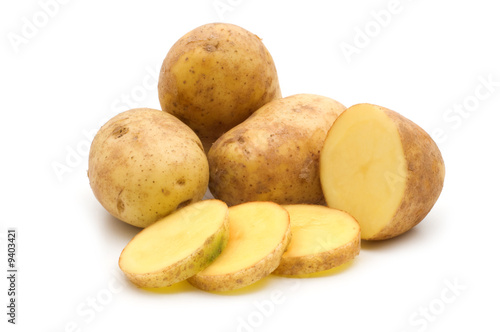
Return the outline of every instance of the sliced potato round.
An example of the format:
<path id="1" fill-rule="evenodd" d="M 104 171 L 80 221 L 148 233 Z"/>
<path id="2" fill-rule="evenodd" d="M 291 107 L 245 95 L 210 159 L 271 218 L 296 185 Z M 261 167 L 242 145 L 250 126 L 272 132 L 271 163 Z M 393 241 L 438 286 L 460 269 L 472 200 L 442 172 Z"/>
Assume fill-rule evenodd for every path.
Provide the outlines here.
<path id="1" fill-rule="evenodd" d="M 367 240 L 379 240 L 391 238 L 407 231 L 419 223 L 425 217 L 439 197 L 443 184 L 445 172 L 444 163 L 437 145 L 425 131 L 413 122 L 399 114 L 386 108 L 370 104 L 358 104 L 349 108 L 341 114 L 330 129 L 320 155 L 320 178 L 327 206 L 349 212 L 361 225 L 361 238 Z"/>
<path id="2" fill-rule="evenodd" d="M 224 202 L 217 200 L 204 200 L 185 207 L 162 219 L 144 229 L 134 237 L 122 251 L 119 261 L 120 268 L 132 283 L 140 287 L 148 287 L 152 288 L 168 286 L 186 279 L 202 270 L 207 266 L 220 254 L 227 244 L 229 236 L 228 207 Z"/>
<path id="3" fill-rule="evenodd" d="M 289 212 L 292 236 L 290 244 L 287 250 L 283 255 L 279 267 L 272 273 L 280 275 L 301 275 L 324 271 L 341 265 L 355 258 L 360 253 L 360 227 L 356 220 L 345 212 L 318 205 L 309 205 L 300 204 L 282 206 Z"/>
<path id="4" fill-rule="evenodd" d="M 226 291 L 238 289 L 254 283 L 268 275 L 278 266 L 282 255 L 289 243 L 291 237 L 289 217 L 287 211 L 277 204 L 270 202 L 251 202 L 229 207 L 229 224 L 230 234 L 228 244 L 220 256 L 204 270 L 187 280 L 196 287 L 206 291 Z"/>

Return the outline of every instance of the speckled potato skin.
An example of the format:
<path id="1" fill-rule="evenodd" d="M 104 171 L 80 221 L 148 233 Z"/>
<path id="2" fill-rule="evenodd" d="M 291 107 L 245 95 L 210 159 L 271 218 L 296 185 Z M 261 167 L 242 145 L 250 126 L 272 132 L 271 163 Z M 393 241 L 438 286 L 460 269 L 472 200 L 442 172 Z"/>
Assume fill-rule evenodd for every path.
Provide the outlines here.
<path id="1" fill-rule="evenodd" d="M 337 267 L 354 259 L 360 252 L 361 247 L 360 245 L 361 241 L 360 234 L 352 241 L 338 248 L 316 254 L 297 257 L 282 257 L 280 264 L 277 269 L 274 270 L 273 274 L 284 276 L 297 276 L 324 271 Z"/>
<path id="2" fill-rule="evenodd" d="M 134 226 L 145 227 L 185 205 L 201 200 L 205 193 L 208 183 L 208 162 L 200 141 L 191 129 L 170 114 L 157 110 L 143 108 L 126 111 L 114 117 L 105 124 L 95 136 L 90 149 L 88 175 L 94 195 L 106 210 L 115 217 Z"/>
<path id="3" fill-rule="evenodd" d="M 212 143 L 225 132 L 243 121 L 255 111 L 268 102 L 281 96 L 277 73 L 273 59 L 259 37 L 236 25 L 221 23 L 214 23 L 201 26 L 191 31 L 179 39 L 172 47 L 164 60 L 160 73 L 158 88 L 159 98 L 162 110 L 174 115 L 194 130 L 201 140 L 207 152 Z"/>
<path id="4" fill-rule="evenodd" d="M 228 243 L 229 235 L 229 223 L 227 213 L 225 221 L 221 227 L 216 233 L 206 240 L 204 244 L 189 256 L 173 265 L 169 266 L 162 270 L 152 273 L 138 274 L 130 273 L 122 269 L 119 261 L 120 267 L 128 279 L 134 284 L 139 287 L 148 288 L 157 288 L 170 286 L 178 282 L 183 281 L 201 271 L 217 258 Z"/>
<path id="5" fill-rule="evenodd" d="M 415 123 L 396 112 L 380 106 L 376 106 L 385 112 L 392 120 L 396 124 L 401 140 L 405 157 L 408 174 L 405 192 L 400 205 L 397 211 L 389 224 L 378 233 L 372 237 L 365 240 L 382 240 L 392 238 L 405 232 L 417 225 L 430 211 L 438 199 L 443 188 L 445 173 L 445 168 L 444 161 L 438 147 L 427 132 Z"/>
<path id="6" fill-rule="evenodd" d="M 202 290 L 207 291 L 221 292 L 234 290 L 242 288 L 252 284 L 262 279 L 272 273 L 279 265 L 282 256 L 291 241 L 291 231 L 290 224 L 280 244 L 269 254 L 264 258 L 252 266 L 233 274 L 215 275 L 200 275 L 196 274 L 186 280 L 194 286 Z"/>
<path id="7" fill-rule="evenodd" d="M 300 94 L 272 101 L 265 105 L 244 122 L 229 131 L 218 139 L 209 151 L 210 179 L 209 186 L 213 196 L 224 201 L 230 206 L 251 201 L 271 201 L 280 204 L 324 204 L 324 199 L 319 177 L 319 155 L 328 131 L 336 118 L 346 109 L 343 105 L 332 99 L 322 96 L 307 94 Z"/>

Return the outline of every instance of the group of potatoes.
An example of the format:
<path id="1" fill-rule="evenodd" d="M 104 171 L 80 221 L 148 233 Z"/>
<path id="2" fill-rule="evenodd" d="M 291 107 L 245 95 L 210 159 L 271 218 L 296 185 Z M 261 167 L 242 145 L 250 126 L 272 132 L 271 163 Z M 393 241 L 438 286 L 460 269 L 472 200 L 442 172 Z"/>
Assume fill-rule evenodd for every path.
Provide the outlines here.
<path id="1" fill-rule="evenodd" d="M 170 49 L 161 68 L 158 90 L 162 111 L 144 108 L 130 110 L 113 117 L 97 132 L 90 149 L 88 175 L 94 195 L 106 210 L 120 220 L 144 229 L 131 240 L 120 256 L 119 265 L 130 280 L 139 287 L 164 287 L 186 279 L 198 288 L 209 291 L 225 291 L 244 287 L 272 273 L 280 275 L 302 275 L 330 269 L 353 259 L 360 252 L 360 240 L 383 240 L 402 234 L 418 224 L 429 212 L 439 197 L 444 181 L 444 163 L 437 145 L 424 130 L 398 113 L 373 104 L 358 104 L 347 108 L 331 98 L 309 94 L 300 94 L 282 98 L 273 59 L 259 37 L 240 27 L 229 24 L 216 23 L 201 26 L 184 35 Z M 202 200 L 208 187 L 215 199 Z"/>

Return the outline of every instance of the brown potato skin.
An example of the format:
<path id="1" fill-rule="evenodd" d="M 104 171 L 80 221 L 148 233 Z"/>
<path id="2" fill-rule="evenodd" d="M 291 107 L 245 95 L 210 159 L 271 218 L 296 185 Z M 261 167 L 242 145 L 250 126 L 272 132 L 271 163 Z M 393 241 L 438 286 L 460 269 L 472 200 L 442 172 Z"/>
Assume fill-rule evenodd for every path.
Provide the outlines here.
<path id="1" fill-rule="evenodd" d="M 254 265 L 233 274 L 215 275 L 209 275 L 205 276 L 196 274 L 188 279 L 186 280 L 194 286 L 202 290 L 219 292 L 235 290 L 248 286 L 262 279 L 272 273 L 279 265 L 283 254 L 291 241 L 291 228 L 290 224 L 280 244 L 270 253 L 264 258 Z"/>
<path id="2" fill-rule="evenodd" d="M 408 174 L 405 192 L 400 205 L 391 222 L 376 235 L 366 240 L 382 240 L 391 238 L 401 234 L 409 230 L 422 221 L 432 208 L 438 199 L 443 188 L 445 173 L 445 167 L 443 158 L 439 149 L 428 133 L 415 123 L 396 112 L 380 106 L 376 106 L 385 112 L 385 114 L 391 118 L 396 125 L 398 129 L 407 163 L 407 168 Z"/>
<path id="3" fill-rule="evenodd" d="M 164 59 L 160 74 L 158 88 L 159 98 L 162 110 L 174 115 L 194 130 L 201 140 L 207 152 L 213 142 L 225 132 L 243 121 L 255 111 L 268 102 L 281 97 L 277 73 L 273 59 L 259 37 L 238 26 L 224 23 L 214 23 L 201 26 L 191 31 L 179 39 L 172 47 Z"/>
<path id="4" fill-rule="evenodd" d="M 309 94 L 298 94 L 270 102 L 254 113 L 251 117 L 222 136 L 215 142 L 208 154 L 210 174 L 209 188 L 213 196 L 224 201 L 230 206 L 251 201 L 271 201 L 280 204 L 324 204 L 324 198 L 319 177 L 319 155 L 328 131 L 336 118 L 346 109 L 343 105 L 330 98 Z"/>
<path id="5" fill-rule="evenodd" d="M 159 110 L 140 108 L 118 114 L 102 126 L 94 138 L 89 152 L 88 178 L 95 197 L 108 212 L 118 219 L 135 226 L 144 228 L 181 207 L 201 200 L 206 192 L 209 177 L 208 162 L 200 141 L 191 129 L 173 116 Z"/>

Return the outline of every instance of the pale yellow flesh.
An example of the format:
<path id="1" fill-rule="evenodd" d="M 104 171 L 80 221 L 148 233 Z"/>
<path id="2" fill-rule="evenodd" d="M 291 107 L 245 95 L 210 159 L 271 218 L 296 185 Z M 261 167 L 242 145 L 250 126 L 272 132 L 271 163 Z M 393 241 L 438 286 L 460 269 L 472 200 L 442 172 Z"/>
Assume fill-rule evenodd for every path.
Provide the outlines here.
<path id="1" fill-rule="evenodd" d="M 207 200 L 181 209 L 146 228 L 135 237 L 124 250 L 120 258 L 120 265 L 123 270 L 133 274 L 141 274 L 157 272 L 189 256 L 204 245 L 205 241 L 213 235 L 220 229 L 224 222 L 228 207 L 224 203 L 214 200 Z"/>
<path id="2" fill-rule="evenodd" d="M 382 230 L 392 219 L 402 200 L 406 186 L 407 172 L 406 160 L 398 130 L 393 121 L 382 111 L 372 105 L 361 104 L 353 106 L 344 112 L 336 121 L 330 130 L 322 150 L 320 160 L 320 178 L 326 201 L 329 207 L 345 211 L 354 217 L 359 223 L 361 227 L 361 238 L 369 239 Z"/>
<path id="3" fill-rule="evenodd" d="M 319 254 L 333 250 L 351 242 L 359 237 L 359 225 L 351 216 L 344 212 L 326 207 L 317 205 L 284 205 L 283 207 L 289 212 L 292 238 L 287 250 L 282 257 L 284 258 L 295 257 L 299 257 Z"/>
<path id="4" fill-rule="evenodd" d="M 212 264 L 198 274 L 200 276 L 232 274 L 252 266 L 253 266 L 275 250 L 282 241 L 289 227 L 289 218 L 287 212 L 279 206 L 273 203 L 261 202 L 253 202 L 234 206 L 229 208 L 229 240 L 227 246 Z"/>

